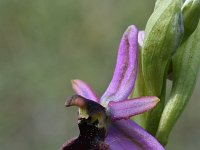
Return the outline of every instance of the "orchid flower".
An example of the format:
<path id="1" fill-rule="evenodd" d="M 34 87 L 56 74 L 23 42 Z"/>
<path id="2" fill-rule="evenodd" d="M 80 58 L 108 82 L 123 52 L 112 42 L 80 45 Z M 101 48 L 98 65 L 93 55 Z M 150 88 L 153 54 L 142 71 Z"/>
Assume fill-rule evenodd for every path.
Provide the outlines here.
<path id="1" fill-rule="evenodd" d="M 128 98 L 132 91 L 134 86 L 137 72 L 138 64 L 138 31 L 136 27 L 132 25 L 128 27 L 128 28 L 123 35 L 119 47 L 117 61 L 113 77 L 108 87 L 101 98 L 98 98 L 96 94 L 88 84 L 83 81 L 77 79 L 72 81 L 72 85 L 76 95 L 73 96 L 66 101 L 66 107 L 71 106 L 79 106 L 79 115 L 78 119 L 79 123 L 80 135 L 76 138 L 72 140 L 68 141 L 62 146 L 61 150 L 76 149 L 74 150 L 83 149 L 106 150 L 104 149 L 116 150 L 165 150 L 156 139 L 148 133 L 141 127 L 131 120 L 129 119 L 130 117 L 147 111 L 155 107 L 159 100 L 156 96 L 148 96 L 131 99 Z"/>

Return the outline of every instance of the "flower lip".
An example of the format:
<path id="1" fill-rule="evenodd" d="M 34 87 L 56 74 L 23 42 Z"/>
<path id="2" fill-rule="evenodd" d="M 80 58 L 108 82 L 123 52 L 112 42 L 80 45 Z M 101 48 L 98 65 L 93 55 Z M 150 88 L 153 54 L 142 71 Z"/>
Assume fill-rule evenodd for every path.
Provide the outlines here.
<path id="1" fill-rule="evenodd" d="M 74 140 L 63 145 L 62 150 L 74 149 L 81 149 L 85 150 L 92 149 L 99 150 L 103 147 L 105 150 L 108 149 L 108 146 L 104 141 L 108 133 L 109 117 L 105 108 L 101 105 L 100 104 L 93 101 L 85 98 L 79 95 L 73 95 L 72 97 L 68 98 L 67 99 L 65 105 L 67 107 L 74 106 L 78 106 L 79 108 L 78 124 L 80 132 L 79 137 Z"/>
<path id="2" fill-rule="evenodd" d="M 82 120 L 78 123 L 79 131 L 80 129 L 80 133 L 78 137 L 79 138 L 74 139 L 69 142 L 67 142 L 63 145 L 61 149 L 64 150 L 80 150 L 78 149 L 85 150 L 93 149 L 95 150 L 99 150 L 102 148 L 103 148 L 102 150 L 108 150 L 109 148 L 109 147 L 104 141 L 106 137 L 107 133 L 107 131 L 103 128 L 99 128 L 96 126 L 96 122 L 92 123 L 91 123 L 90 119 L 92 118 L 87 118 L 89 119 L 80 119 Z"/>
<path id="3" fill-rule="evenodd" d="M 110 121 L 110 117 L 105 107 L 104 107 L 98 103 L 95 102 L 91 100 L 85 98 L 79 95 L 73 95 L 73 96 L 67 99 L 65 104 L 67 108 L 68 107 L 73 106 L 78 106 L 79 108 L 79 114 L 78 119 L 80 122 L 86 119 L 87 119 L 88 123 L 94 124 L 93 123 L 100 128 L 105 128 L 106 132 Z"/>

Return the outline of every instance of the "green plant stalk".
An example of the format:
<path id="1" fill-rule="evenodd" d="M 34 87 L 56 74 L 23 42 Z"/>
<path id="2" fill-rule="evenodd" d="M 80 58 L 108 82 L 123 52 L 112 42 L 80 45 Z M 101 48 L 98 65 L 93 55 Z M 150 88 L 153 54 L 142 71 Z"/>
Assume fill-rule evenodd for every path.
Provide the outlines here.
<path id="1" fill-rule="evenodd" d="M 173 127 L 177 121 L 177 120 L 181 114 L 190 98 L 194 89 L 198 73 L 200 66 L 200 33 L 200 23 L 198 23 L 198 25 L 196 29 L 190 37 L 179 47 L 172 60 L 173 64 L 173 84 L 170 98 L 166 105 L 162 114 L 158 129 L 156 136 L 156 138 L 162 143 L 160 144 L 166 145 L 168 140 L 168 137 Z"/>
<path id="2" fill-rule="evenodd" d="M 148 113 L 146 119 L 146 124 L 145 129 L 150 133 L 155 136 L 157 131 L 158 127 L 162 112 L 163 112 L 163 109 L 165 105 L 166 88 L 166 83 L 167 79 L 166 81 L 168 71 L 169 63 L 168 64 L 165 72 L 165 76 L 163 80 L 163 84 L 162 91 L 159 97 L 160 101 L 156 107 L 157 108 L 155 108 L 149 112 Z"/>

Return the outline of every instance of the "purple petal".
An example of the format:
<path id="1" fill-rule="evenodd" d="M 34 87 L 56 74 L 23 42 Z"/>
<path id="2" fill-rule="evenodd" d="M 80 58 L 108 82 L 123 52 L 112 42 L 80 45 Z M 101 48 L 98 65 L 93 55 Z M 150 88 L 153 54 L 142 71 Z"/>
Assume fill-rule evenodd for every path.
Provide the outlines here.
<path id="1" fill-rule="evenodd" d="M 139 31 L 138 34 L 138 42 L 140 47 L 142 47 L 144 42 L 144 35 L 145 35 L 144 31 Z"/>
<path id="2" fill-rule="evenodd" d="M 74 90 L 77 94 L 82 96 L 86 98 L 87 99 L 93 100 L 94 101 L 98 103 L 99 103 L 99 100 L 95 93 L 89 85 L 83 81 L 77 79 L 75 80 L 70 81 L 72 82 L 72 86 Z"/>
<path id="3" fill-rule="evenodd" d="M 156 106 L 156 105 L 159 101 L 160 100 L 156 97 L 152 96 L 145 96 L 147 97 L 143 97 L 127 100 L 126 100 L 118 102 L 109 102 L 108 107 L 111 114 L 112 119 L 115 120 L 123 119 L 127 119 L 132 116 L 139 114 L 140 114 L 151 109 Z"/>
<path id="4" fill-rule="evenodd" d="M 101 99 L 101 103 L 107 102 L 110 101 L 119 101 L 125 99 L 127 99 L 131 92 L 134 86 L 135 80 L 137 73 L 137 65 L 138 45 L 138 32 L 136 27 L 132 25 L 128 27 L 128 28 L 123 35 L 119 48 L 118 53 L 117 61 L 113 77 L 107 89 L 103 95 Z"/>
<path id="5" fill-rule="evenodd" d="M 110 149 L 111 150 L 123 150 L 121 149 L 128 150 L 164 150 L 164 149 L 158 141 L 152 136 L 148 133 L 141 127 L 132 121 L 130 120 L 118 120 L 120 121 L 116 121 L 111 124 L 108 135 L 106 139 L 106 143 L 109 145 Z"/>

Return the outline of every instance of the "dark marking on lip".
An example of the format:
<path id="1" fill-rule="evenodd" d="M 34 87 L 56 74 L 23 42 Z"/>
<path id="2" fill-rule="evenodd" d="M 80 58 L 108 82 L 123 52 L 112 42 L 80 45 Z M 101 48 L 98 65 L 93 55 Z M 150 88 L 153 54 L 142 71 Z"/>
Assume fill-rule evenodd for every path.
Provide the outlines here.
<path id="1" fill-rule="evenodd" d="M 79 127 L 80 132 L 79 137 L 66 142 L 62 147 L 60 150 L 109 150 L 109 146 L 105 143 L 104 142 L 104 141 L 106 137 L 106 131 L 104 128 L 100 128 L 96 127 L 96 124 L 99 122 L 97 121 L 93 123 L 94 124 L 89 123 L 90 117 L 88 121 L 88 119 L 82 119 L 78 125 Z"/>

